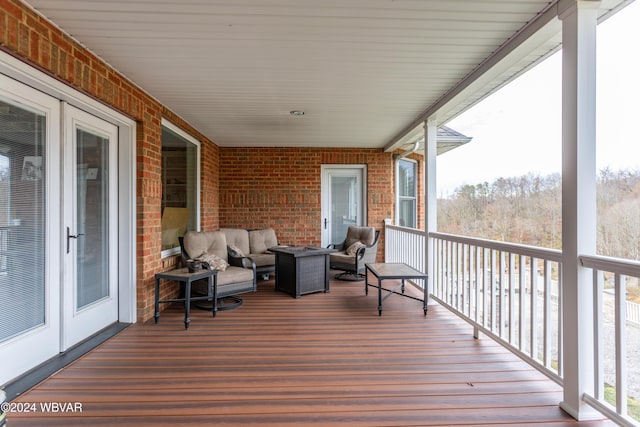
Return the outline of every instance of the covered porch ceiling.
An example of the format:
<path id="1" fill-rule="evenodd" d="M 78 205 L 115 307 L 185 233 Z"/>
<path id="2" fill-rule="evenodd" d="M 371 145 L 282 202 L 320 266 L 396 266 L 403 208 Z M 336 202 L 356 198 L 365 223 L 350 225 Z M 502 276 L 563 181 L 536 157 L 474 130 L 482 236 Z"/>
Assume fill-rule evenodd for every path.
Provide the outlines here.
<path id="1" fill-rule="evenodd" d="M 186 0 L 177 2 L 165 0 L 27 0 L 27 3 L 221 147 L 334 147 L 407 149 L 422 136 L 422 121 L 434 116 L 440 126 L 559 47 L 561 27 L 556 17 L 559 2 L 543 0 L 328 0 Z M 619 7 L 623 0 L 603 0 L 601 14 L 603 18 Z M 304 115 L 292 115 L 291 111 L 301 111 Z"/>

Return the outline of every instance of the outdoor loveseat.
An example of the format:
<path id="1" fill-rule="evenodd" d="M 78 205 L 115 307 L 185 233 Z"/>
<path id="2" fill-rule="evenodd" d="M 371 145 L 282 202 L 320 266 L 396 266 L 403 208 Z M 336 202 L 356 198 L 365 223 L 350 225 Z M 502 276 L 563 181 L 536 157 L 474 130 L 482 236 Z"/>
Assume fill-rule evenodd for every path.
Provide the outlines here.
<path id="1" fill-rule="evenodd" d="M 247 257 L 240 257 L 229 260 L 226 234 L 221 231 L 187 231 L 181 239 L 183 261 L 186 265 L 191 260 L 197 260 L 208 264 L 218 270 L 217 279 L 217 298 L 224 298 L 243 293 L 256 291 L 256 266 L 252 259 Z M 208 294 L 206 281 L 198 281 L 193 284 L 193 291 L 204 295 Z"/>
<path id="2" fill-rule="evenodd" d="M 255 264 L 257 275 L 265 279 L 268 279 L 269 274 L 275 271 L 275 254 L 269 251 L 270 248 L 278 246 L 278 242 L 275 231 L 271 228 L 250 230 L 235 228 L 222 228 L 220 231 L 224 233 L 227 240 L 229 260 L 231 264 L 238 265 L 240 261 L 244 257 L 251 258 Z"/>

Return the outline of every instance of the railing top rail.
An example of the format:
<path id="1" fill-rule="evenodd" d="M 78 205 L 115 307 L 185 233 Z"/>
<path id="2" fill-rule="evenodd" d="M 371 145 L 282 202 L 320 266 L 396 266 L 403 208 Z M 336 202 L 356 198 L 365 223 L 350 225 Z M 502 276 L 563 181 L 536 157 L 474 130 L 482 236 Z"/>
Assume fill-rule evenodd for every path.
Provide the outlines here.
<path id="1" fill-rule="evenodd" d="M 450 241 L 460 243 L 483 247 L 495 250 L 523 255 L 546 260 L 558 262 L 562 262 L 562 251 L 554 249 L 543 248 L 521 244 L 501 242 L 492 240 L 455 235 L 437 232 L 433 232 L 428 234 L 432 238 Z"/>
<path id="2" fill-rule="evenodd" d="M 420 235 L 424 236 L 426 234 L 424 230 L 401 226 L 389 224 L 386 224 L 385 227 L 387 229 L 391 229 L 400 231 L 405 232 L 411 234 Z"/>
<path id="3" fill-rule="evenodd" d="M 640 277 L 640 262 L 631 260 L 597 255 L 582 255 L 579 257 L 581 264 L 585 267 L 592 268 L 603 271 L 614 272 L 629 276 Z"/>

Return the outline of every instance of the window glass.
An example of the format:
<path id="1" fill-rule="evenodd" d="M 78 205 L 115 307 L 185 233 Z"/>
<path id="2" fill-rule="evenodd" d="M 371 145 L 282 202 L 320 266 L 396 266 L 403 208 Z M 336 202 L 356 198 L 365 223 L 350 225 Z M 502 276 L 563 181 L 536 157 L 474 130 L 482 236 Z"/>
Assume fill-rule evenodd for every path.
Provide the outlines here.
<path id="1" fill-rule="evenodd" d="M 198 230 L 199 195 L 198 186 L 198 170 L 199 146 L 197 142 L 170 124 L 164 123 L 162 130 L 162 251 L 171 250 L 179 247 L 178 237 L 183 236 L 186 230 Z"/>
<path id="2" fill-rule="evenodd" d="M 45 149 L 47 116 L 40 112 L 27 110 L 22 106 L 0 99 L 0 342 L 8 339 L 45 323 L 45 242 L 46 154 Z"/>
<path id="3" fill-rule="evenodd" d="M 412 161 L 402 159 L 397 161 L 397 199 L 396 203 L 397 209 L 397 221 L 398 225 L 407 227 L 416 228 L 417 206 L 416 196 L 417 190 L 416 186 L 417 164 Z"/>

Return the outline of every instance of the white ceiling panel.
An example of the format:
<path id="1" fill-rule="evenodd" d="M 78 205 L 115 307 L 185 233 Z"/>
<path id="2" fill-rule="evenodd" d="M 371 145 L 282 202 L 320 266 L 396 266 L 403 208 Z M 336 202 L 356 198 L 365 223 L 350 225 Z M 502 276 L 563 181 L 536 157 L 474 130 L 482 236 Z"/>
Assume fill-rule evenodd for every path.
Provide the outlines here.
<path id="1" fill-rule="evenodd" d="M 123 0 L 27 0 L 31 6 L 219 145 L 226 146 L 384 147 L 425 111 L 550 5 L 550 1 L 538 0 Z M 288 113 L 292 110 L 304 110 L 305 116 L 295 118 Z"/>

